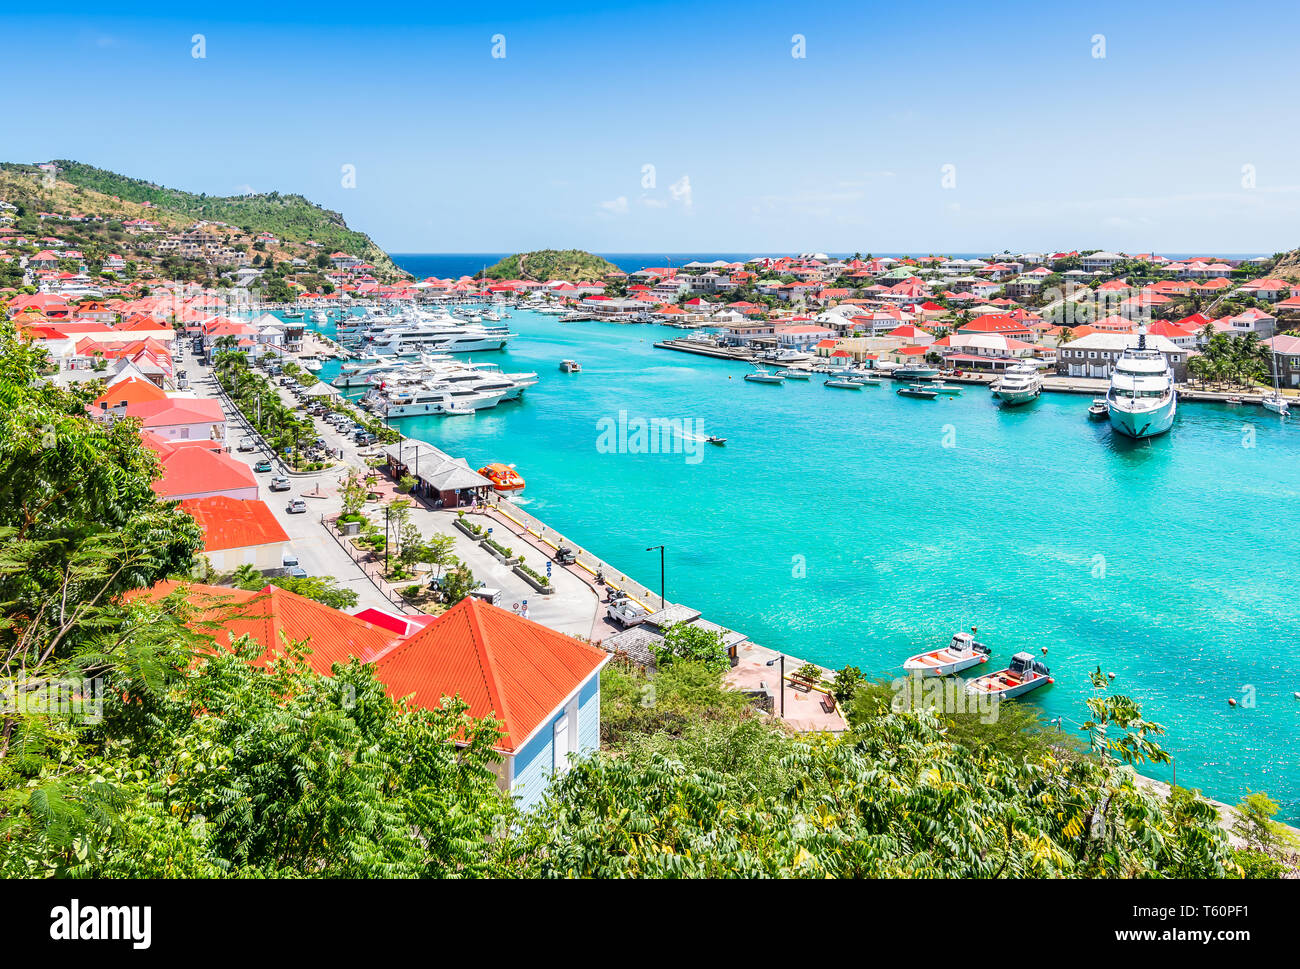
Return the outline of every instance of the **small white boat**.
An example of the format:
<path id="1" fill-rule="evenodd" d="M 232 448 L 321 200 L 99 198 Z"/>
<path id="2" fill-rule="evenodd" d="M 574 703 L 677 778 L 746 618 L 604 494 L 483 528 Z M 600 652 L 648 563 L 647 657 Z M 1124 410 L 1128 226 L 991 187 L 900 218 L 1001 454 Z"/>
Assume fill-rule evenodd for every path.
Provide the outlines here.
<path id="1" fill-rule="evenodd" d="M 966 682 L 966 690 L 971 693 L 993 695 L 1003 699 L 1018 697 L 1054 681 L 1047 666 L 1025 651 L 1014 655 L 1008 668 Z"/>
<path id="2" fill-rule="evenodd" d="M 1264 396 L 1261 402 L 1263 407 L 1267 410 L 1282 416 L 1287 416 L 1289 413 L 1289 403 L 1278 391 Z"/>
<path id="3" fill-rule="evenodd" d="M 810 380 L 810 372 L 805 370 L 791 369 L 783 369 L 777 372 L 777 374 L 787 379 L 802 380 Z"/>
<path id="4" fill-rule="evenodd" d="M 957 673 L 988 660 L 991 650 L 983 644 L 975 641 L 972 634 L 963 632 L 954 635 L 950 644 L 945 647 L 912 656 L 903 665 L 905 671 L 910 672 L 918 671 L 924 676 L 941 676 Z"/>
<path id="5" fill-rule="evenodd" d="M 574 373 L 581 372 L 582 368 L 578 362 L 567 358 L 560 363 L 559 368 L 562 372 L 569 373 Z"/>
<path id="6" fill-rule="evenodd" d="M 863 384 L 855 379 L 849 378 L 844 378 L 834 377 L 824 381 L 824 386 L 830 388 L 851 389 L 858 390 L 862 389 Z"/>
<path id="7" fill-rule="evenodd" d="M 747 374 L 743 377 L 746 381 L 772 384 L 782 384 L 786 378 L 777 373 L 764 369 L 759 369 Z"/>
<path id="8" fill-rule="evenodd" d="M 1090 419 L 1097 420 L 1103 420 L 1107 418 L 1109 413 L 1109 404 L 1106 398 L 1094 398 L 1088 410 Z"/>

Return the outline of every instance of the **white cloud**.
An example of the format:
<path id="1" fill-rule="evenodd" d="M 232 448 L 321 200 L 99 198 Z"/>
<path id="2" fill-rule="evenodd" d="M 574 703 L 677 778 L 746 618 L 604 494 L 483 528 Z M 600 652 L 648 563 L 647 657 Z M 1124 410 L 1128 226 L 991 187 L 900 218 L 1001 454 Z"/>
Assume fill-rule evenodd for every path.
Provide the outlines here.
<path id="1" fill-rule="evenodd" d="M 624 196 L 620 196 L 615 199 L 599 203 L 600 214 L 607 216 L 619 216 L 627 214 L 629 210 L 628 199 Z"/>

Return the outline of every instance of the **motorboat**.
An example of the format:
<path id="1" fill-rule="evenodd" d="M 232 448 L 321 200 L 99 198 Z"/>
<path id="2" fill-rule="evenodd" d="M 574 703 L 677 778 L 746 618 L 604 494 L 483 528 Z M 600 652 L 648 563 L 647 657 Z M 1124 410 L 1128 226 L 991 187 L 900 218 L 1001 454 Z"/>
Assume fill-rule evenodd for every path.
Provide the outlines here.
<path id="1" fill-rule="evenodd" d="M 960 672 L 974 666 L 987 661 L 991 652 L 990 648 L 976 641 L 971 633 L 960 632 L 954 635 L 949 645 L 942 648 L 914 655 L 904 662 L 903 669 L 909 673 L 918 671 L 924 676 L 942 676 Z"/>
<path id="2" fill-rule="evenodd" d="M 1036 367 L 1030 364 L 1021 364 L 1010 368 L 990 387 L 993 393 L 1005 406 L 1018 406 L 1034 400 L 1041 394 L 1043 383 L 1041 375 Z"/>
<path id="3" fill-rule="evenodd" d="M 831 377 L 824 381 L 824 386 L 830 388 L 861 390 L 864 385 L 860 382 L 851 378 Z"/>
<path id="4" fill-rule="evenodd" d="M 989 695 L 1004 699 L 1017 697 L 1054 682 L 1048 667 L 1028 652 L 1015 653 L 1008 668 L 967 681 L 965 689 L 970 693 Z"/>
<path id="5" fill-rule="evenodd" d="M 478 469 L 478 473 L 489 479 L 492 483 L 495 493 L 502 496 L 509 496 L 519 494 L 524 490 L 525 484 L 524 479 L 510 465 L 494 462 Z"/>
<path id="6" fill-rule="evenodd" d="M 955 384 L 948 384 L 942 381 L 938 381 L 926 385 L 927 389 L 931 390 L 936 394 L 948 396 L 959 396 L 962 392 L 962 387 Z"/>
<path id="7" fill-rule="evenodd" d="M 914 381 L 929 381 L 938 378 L 941 372 L 936 366 L 909 365 L 896 368 L 891 372 L 895 378 Z"/>
<path id="8" fill-rule="evenodd" d="M 559 368 L 562 372 L 569 373 L 576 373 L 581 372 L 582 368 L 578 362 L 567 358 L 560 363 Z"/>
<path id="9" fill-rule="evenodd" d="M 1095 420 L 1104 420 L 1108 417 L 1109 411 L 1109 405 L 1105 397 L 1093 398 L 1091 405 L 1088 409 L 1090 419 Z"/>
<path id="10" fill-rule="evenodd" d="M 786 378 L 777 373 L 764 369 L 758 369 L 751 373 L 745 374 L 744 378 L 746 381 L 771 384 L 782 384 Z"/>
<path id="11" fill-rule="evenodd" d="M 810 380 L 810 372 L 805 370 L 795 369 L 783 369 L 777 371 L 777 375 L 781 376 L 787 379 L 800 380 Z"/>
<path id="12" fill-rule="evenodd" d="M 924 399 L 934 399 L 938 396 L 937 392 L 931 390 L 920 384 L 912 384 L 897 389 L 896 393 L 901 396 L 912 397 Z"/>
<path id="13" fill-rule="evenodd" d="M 1147 329 L 1143 326 L 1138 329 L 1137 343 L 1125 349 L 1114 365 L 1107 399 L 1109 420 L 1113 429 L 1126 436 L 1136 439 L 1145 439 L 1167 432 L 1173 424 L 1177 406 L 1177 393 L 1172 369 L 1161 351 L 1147 346 Z"/>
<path id="14" fill-rule="evenodd" d="M 726 444 L 726 440 L 727 439 L 715 436 L 710 436 L 705 439 L 707 443 L 720 446 Z"/>

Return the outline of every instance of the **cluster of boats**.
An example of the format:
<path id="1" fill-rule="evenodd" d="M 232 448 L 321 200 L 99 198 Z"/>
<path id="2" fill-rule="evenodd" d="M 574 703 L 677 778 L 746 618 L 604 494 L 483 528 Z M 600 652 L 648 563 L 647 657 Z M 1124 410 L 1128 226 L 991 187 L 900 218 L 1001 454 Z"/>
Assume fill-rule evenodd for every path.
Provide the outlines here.
<path id="1" fill-rule="evenodd" d="M 412 307 L 393 313 L 371 309 L 363 315 L 346 317 L 337 324 L 339 341 L 362 352 L 400 358 L 414 358 L 423 353 L 458 353 L 503 350 L 514 336 L 503 321 L 508 314 L 496 310 L 452 309 Z"/>
<path id="2" fill-rule="evenodd" d="M 454 354 L 505 349 L 513 335 L 502 321 L 509 315 L 495 309 L 425 309 L 414 307 L 394 312 L 372 309 L 361 315 L 347 316 L 337 323 L 338 340 L 354 354 L 331 383 L 341 389 L 365 388 L 358 404 L 385 418 L 437 415 L 462 416 L 520 397 L 525 389 L 538 381 L 537 373 L 506 373 L 498 364 L 456 360 Z"/>
<path id="3" fill-rule="evenodd" d="M 966 691 L 973 694 L 982 694 L 1003 699 L 1018 697 L 1054 682 L 1048 667 L 1029 652 L 1015 653 L 1006 668 L 968 680 L 965 684 Z M 946 647 L 914 655 L 905 661 L 903 668 L 907 673 L 930 677 L 953 675 L 987 662 L 991 655 L 991 648 L 975 640 L 973 633 L 960 632 L 954 635 Z"/>

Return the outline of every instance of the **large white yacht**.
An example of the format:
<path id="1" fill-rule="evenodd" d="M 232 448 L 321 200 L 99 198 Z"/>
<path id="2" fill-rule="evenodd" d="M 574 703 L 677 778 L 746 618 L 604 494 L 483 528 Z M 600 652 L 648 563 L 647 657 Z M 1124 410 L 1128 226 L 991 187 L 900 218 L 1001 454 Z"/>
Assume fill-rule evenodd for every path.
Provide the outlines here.
<path id="1" fill-rule="evenodd" d="M 1139 328 L 1137 343 L 1125 349 L 1113 367 L 1107 399 L 1110 423 L 1115 430 L 1131 438 L 1144 439 L 1168 432 L 1176 414 L 1177 396 L 1173 372 L 1163 353 L 1147 346 L 1147 334 L 1144 326 Z"/>
<path id="2" fill-rule="evenodd" d="M 994 395 L 1009 407 L 1031 402 L 1041 394 L 1043 383 L 1041 375 L 1037 367 L 1031 364 L 1019 364 L 1006 370 L 992 388 Z"/>
<path id="3" fill-rule="evenodd" d="M 481 393 L 470 387 L 453 388 L 450 384 L 429 381 L 411 386 L 378 387 L 368 392 L 363 399 L 362 403 L 374 413 L 389 418 L 456 413 L 493 407 L 505 396 L 505 391 Z"/>
<path id="4" fill-rule="evenodd" d="M 374 352 L 401 357 L 413 357 L 425 352 L 456 353 L 504 349 L 513 335 L 507 327 L 486 327 L 481 325 L 463 323 L 449 318 L 445 320 L 424 319 L 414 322 L 406 322 L 370 331 L 365 336 L 365 348 Z"/>

